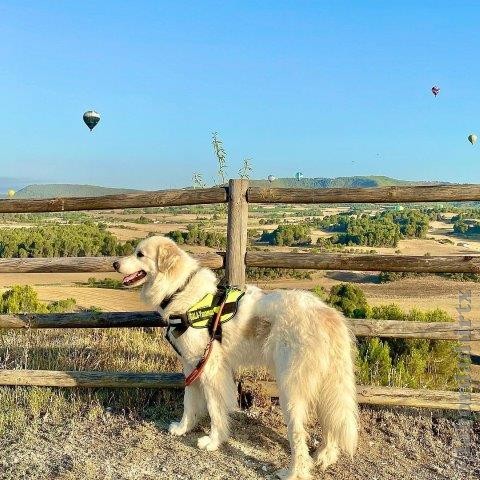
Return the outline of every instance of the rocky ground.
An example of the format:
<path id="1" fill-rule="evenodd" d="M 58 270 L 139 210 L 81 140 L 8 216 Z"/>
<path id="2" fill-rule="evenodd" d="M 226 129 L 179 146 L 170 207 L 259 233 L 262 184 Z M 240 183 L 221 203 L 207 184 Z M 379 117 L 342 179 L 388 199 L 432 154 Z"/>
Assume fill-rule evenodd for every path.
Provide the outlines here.
<path id="1" fill-rule="evenodd" d="M 231 441 L 216 452 L 210 453 L 196 449 L 196 438 L 201 435 L 206 425 L 182 438 L 171 437 L 165 430 L 169 418 L 145 420 L 131 419 L 122 414 L 105 413 L 93 420 L 85 416 L 54 424 L 46 417 L 40 422 L 31 425 L 24 434 L 15 436 L 7 434 L 0 440 L 0 480 L 25 479 L 31 480 L 68 479 L 143 480 L 160 479 L 196 480 L 213 479 L 273 479 L 276 470 L 288 463 L 288 449 L 282 417 L 278 406 L 254 408 L 247 413 L 239 413 L 234 416 Z M 331 480 L 358 480 L 403 479 L 428 480 L 438 479 L 465 480 L 480 478 L 480 418 L 469 423 L 467 434 L 470 444 L 470 456 L 460 455 L 459 418 L 453 413 L 448 414 L 423 410 L 392 410 L 363 407 L 361 417 L 362 426 L 358 453 L 353 460 L 344 457 L 326 472 L 316 471 L 313 478 Z M 312 445 L 319 441 L 320 433 L 312 433 Z"/>

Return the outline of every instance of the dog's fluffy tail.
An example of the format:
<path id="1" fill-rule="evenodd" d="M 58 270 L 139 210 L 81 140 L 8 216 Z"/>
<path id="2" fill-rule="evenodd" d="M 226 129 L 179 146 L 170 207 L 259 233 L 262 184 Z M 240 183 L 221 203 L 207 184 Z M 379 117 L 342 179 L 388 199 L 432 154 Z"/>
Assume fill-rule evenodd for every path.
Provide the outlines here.
<path id="1" fill-rule="evenodd" d="M 315 404 L 318 417 L 321 423 L 324 437 L 326 441 L 336 444 L 344 451 L 351 456 L 355 453 L 358 441 L 359 417 L 353 363 L 350 353 L 353 347 L 348 330 L 346 333 L 342 332 L 343 349 L 339 344 L 339 349 L 332 359 L 330 373 L 319 386 Z M 339 331 L 344 329 L 339 327 Z"/>
<path id="2" fill-rule="evenodd" d="M 353 456 L 357 446 L 359 419 L 354 369 L 355 338 L 347 326 L 343 316 L 337 311 L 327 306 L 312 294 L 302 291 L 278 291 L 265 296 L 262 310 L 271 315 L 272 329 L 266 348 L 272 354 L 277 372 L 277 382 L 287 401 L 294 402 L 302 401 L 309 405 L 309 411 L 320 420 L 324 441 L 334 449 L 339 448 Z"/>

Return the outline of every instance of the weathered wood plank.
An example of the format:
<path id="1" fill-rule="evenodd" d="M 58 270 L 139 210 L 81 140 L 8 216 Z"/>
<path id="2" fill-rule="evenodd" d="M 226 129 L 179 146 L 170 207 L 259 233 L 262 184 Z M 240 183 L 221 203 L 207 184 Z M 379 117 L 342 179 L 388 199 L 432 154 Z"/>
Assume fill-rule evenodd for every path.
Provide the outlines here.
<path id="1" fill-rule="evenodd" d="M 19 386 L 71 387 L 95 388 L 184 388 L 184 376 L 180 373 L 150 373 L 116 372 L 70 371 L 20 370 L 0 370 L 0 385 Z M 357 385 L 358 402 L 362 404 L 417 407 L 445 409 L 480 411 L 480 393 L 462 394 L 458 392 L 425 390 L 402 389 L 386 387 L 377 387 Z M 260 389 L 272 397 L 279 396 L 274 382 L 259 382 Z"/>
<path id="2" fill-rule="evenodd" d="M 417 407 L 439 409 L 480 411 L 480 393 L 474 393 L 467 394 L 458 392 L 446 391 L 405 389 L 386 387 L 357 386 L 358 403 L 373 405 Z"/>
<path id="3" fill-rule="evenodd" d="M 227 236 L 227 247 L 225 266 L 225 274 L 228 284 L 236 287 L 243 288 L 245 284 L 245 272 L 246 272 L 245 259 L 247 240 L 248 204 L 246 200 L 246 193 L 249 183 L 246 179 L 229 180 L 229 196 L 228 213 Z"/>
<path id="4" fill-rule="evenodd" d="M 0 199 L 0 213 L 58 212 L 69 211 L 115 209 L 190 205 L 223 203 L 227 202 L 227 189 L 222 187 L 182 190 L 165 190 L 94 197 L 64 197 L 45 199 Z"/>
<path id="5" fill-rule="evenodd" d="M 459 273 L 480 273 L 480 256 L 476 255 L 448 256 L 418 256 L 396 255 L 367 255 L 326 253 L 322 254 L 274 252 L 252 252 L 246 253 L 246 264 L 250 267 L 263 267 L 309 269 L 331 270 L 368 271 L 398 271 L 438 273 L 442 272 Z"/>
<path id="6" fill-rule="evenodd" d="M 56 257 L 52 258 L 0 258 L 0 273 L 68 273 L 91 272 L 114 272 L 112 264 L 118 257 Z M 210 253 L 195 254 L 194 257 L 198 259 L 201 265 L 207 267 L 214 269 L 218 269 L 223 268 L 224 259 L 223 254 L 212 252 Z"/>
<path id="7" fill-rule="evenodd" d="M 400 388 L 357 385 L 357 399 L 360 404 L 391 406 L 418 407 L 436 409 L 480 411 L 480 393 L 463 393 L 452 391 L 429 390 L 423 389 L 407 389 Z M 278 391 L 275 382 L 262 381 L 257 382 L 263 395 L 269 396 L 274 398 L 278 397 Z"/>
<path id="8" fill-rule="evenodd" d="M 346 319 L 355 335 L 361 337 L 403 338 L 415 338 L 445 340 L 460 340 L 463 342 L 480 340 L 480 325 L 473 325 L 467 326 L 452 322 L 421 322 L 394 320 Z"/>
<path id="9" fill-rule="evenodd" d="M 87 312 L 44 314 L 0 314 L 0 328 L 11 329 L 19 329 L 68 328 L 99 328 L 144 327 L 161 327 L 165 326 L 158 315 L 154 312 L 147 311 L 141 312 Z M 408 338 L 419 338 L 428 339 L 473 341 L 480 340 L 480 326 L 474 325 L 468 327 L 452 322 L 414 322 L 394 320 L 387 320 L 347 319 L 355 335 L 361 337 Z"/>
<path id="10" fill-rule="evenodd" d="M 443 185 L 421 186 L 396 186 L 369 188 L 339 188 L 313 189 L 291 188 L 263 188 L 253 187 L 248 190 L 247 197 L 249 203 L 275 203 L 298 204 L 351 203 L 396 203 L 421 202 L 476 201 L 480 200 L 480 185 Z"/>
<path id="11" fill-rule="evenodd" d="M 120 388 L 184 388 L 184 376 L 180 373 L 150 373 L 116 372 L 76 371 L 57 371 L 35 370 L 0 370 L 0 385 L 23 386 L 75 387 L 97 387 Z"/>
<path id="12" fill-rule="evenodd" d="M 162 327 L 166 326 L 159 315 L 154 312 L 149 311 L 139 312 L 86 312 L 43 314 L 4 314 L 0 315 L 0 328 L 13 329 L 77 328 L 118 328 L 141 327 Z"/>

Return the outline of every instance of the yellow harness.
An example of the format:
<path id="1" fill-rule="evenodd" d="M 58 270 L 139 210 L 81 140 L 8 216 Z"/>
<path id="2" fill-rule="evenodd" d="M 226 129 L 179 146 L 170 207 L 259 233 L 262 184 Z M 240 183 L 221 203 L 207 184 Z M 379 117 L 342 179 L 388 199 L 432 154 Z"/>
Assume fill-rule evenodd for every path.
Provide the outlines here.
<path id="1" fill-rule="evenodd" d="M 227 290 L 225 299 L 221 294 L 207 294 L 202 299 L 187 310 L 186 315 L 189 326 L 196 328 L 208 328 L 209 324 L 218 312 L 220 308 L 220 304 L 224 302 L 222 313 L 220 319 L 220 323 L 225 323 L 235 316 L 240 298 L 244 295 L 244 291 L 237 289 L 231 288 Z"/>
<path id="2" fill-rule="evenodd" d="M 169 327 L 175 328 L 174 336 L 178 337 L 182 334 L 190 327 L 199 329 L 211 327 L 214 320 L 221 307 L 220 326 L 234 317 L 238 308 L 238 303 L 245 291 L 232 287 L 218 286 L 217 292 L 213 294 L 207 294 L 198 302 L 193 305 L 184 314 L 176 314 L 169 317 L 168 322 Z M 164 308 L 166 304 L 162 303 L 161 307 Z"/>
<path id="3" fill-rule="evenodd" d="M 238 309 L 238 303 L 244 294 L 244 291 L 230 286 L 219 285 L 215 294 L 207 294 L 198 302 L 191 307 L 183 314 L 172 315 L 167 322 L 168 327 L 165 336 L 168 341 L 180 357 L 183 356 L 181 352 L 172 340 L 169 333 L 173 334 L 173 338 L 178 338 L 191 327 L 199 329 L 208 327 L 209 339 L 202 357 L 195 368 L 190 373 L 185 380 L 185 385 L 189 386 L 200 376 L 207 361 L 210 355 L 214 341 L 222 342 L 222 325 L 234 317 Z M 171 297 L 162 301 L 161 308 L 165 309 L 171 299 Z M 186 283 L 187 284 L 195 273 L 192 273 Z"/>

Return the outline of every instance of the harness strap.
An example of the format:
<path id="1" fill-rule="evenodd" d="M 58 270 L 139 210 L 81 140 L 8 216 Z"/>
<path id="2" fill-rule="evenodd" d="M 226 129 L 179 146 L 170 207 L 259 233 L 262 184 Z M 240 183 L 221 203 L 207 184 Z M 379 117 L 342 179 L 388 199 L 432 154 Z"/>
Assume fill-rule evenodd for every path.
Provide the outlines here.
<path id="1" fill-rule="evenodd" d="M 209 341 L 206 346 L 202 357 L 198 363 L 193 371 L 189 374 L 185 380 L 185 384 L 188 388 L 195 380 L 199 378 L 202 373 L 211 353 L 214 341 L 216 337 L 218 328 L 220 324 L 221 317 L 226 300 L 228 296 L 228 287 L 225 291 L 225 295 L 219 307 L 218 311 L 212 324 Z"/>
<path id="2" fill-rule="evenodd" d="M 172 301 L 173 297 L 180 293 L 185 289 L 196 274 L 200 271 L 202 267 L 199 267 L 192 271 L 189 275 L 185 281 L 177 290 L 167 297 L 161 302 L 160 307 L 161 307 L 163 311 L 169 304 Z"/>
<path id="3" fill-rule="evenodd" d="M 169 343 L 177 354 L 181 357 L 182 357 L 182 355 L 179 349 L 175 344 L 170 337 L 170 333 L 171 333 L 177 338 L 181 335 L 186 331 L 188 327 L 182 326 L 178 327 L 174 327 L 169 325 L 166 330 L 165 337 L 165 338 Z M 173 327 L 173 331 L 172 330 Z"/>
<path id="4" fill-rule="evenodd" d="M 192 321 L 189 317 L 188 313 L 181 314 L 175 314 L 169 317 L 168 324 L 173 327 L 180 326 L 184 326 L 196 328 L 206 328 L 196 326 L 196 323 L 203 320 L 203 318 L 199 318 L 198 320 Z M 228 314 L 236 312 L 238 299 L 235 301 L 225 302 L 223 310 L 222 315 Z M 207 313 L 212 309 L 210 307 L 206 308 L 197 310 L 202 313 L 206 311 Z M 211 322 L 208 325 L 209 329 L 211 326 Z M 222 300 L 218 303 L 221 304 Z"/>

